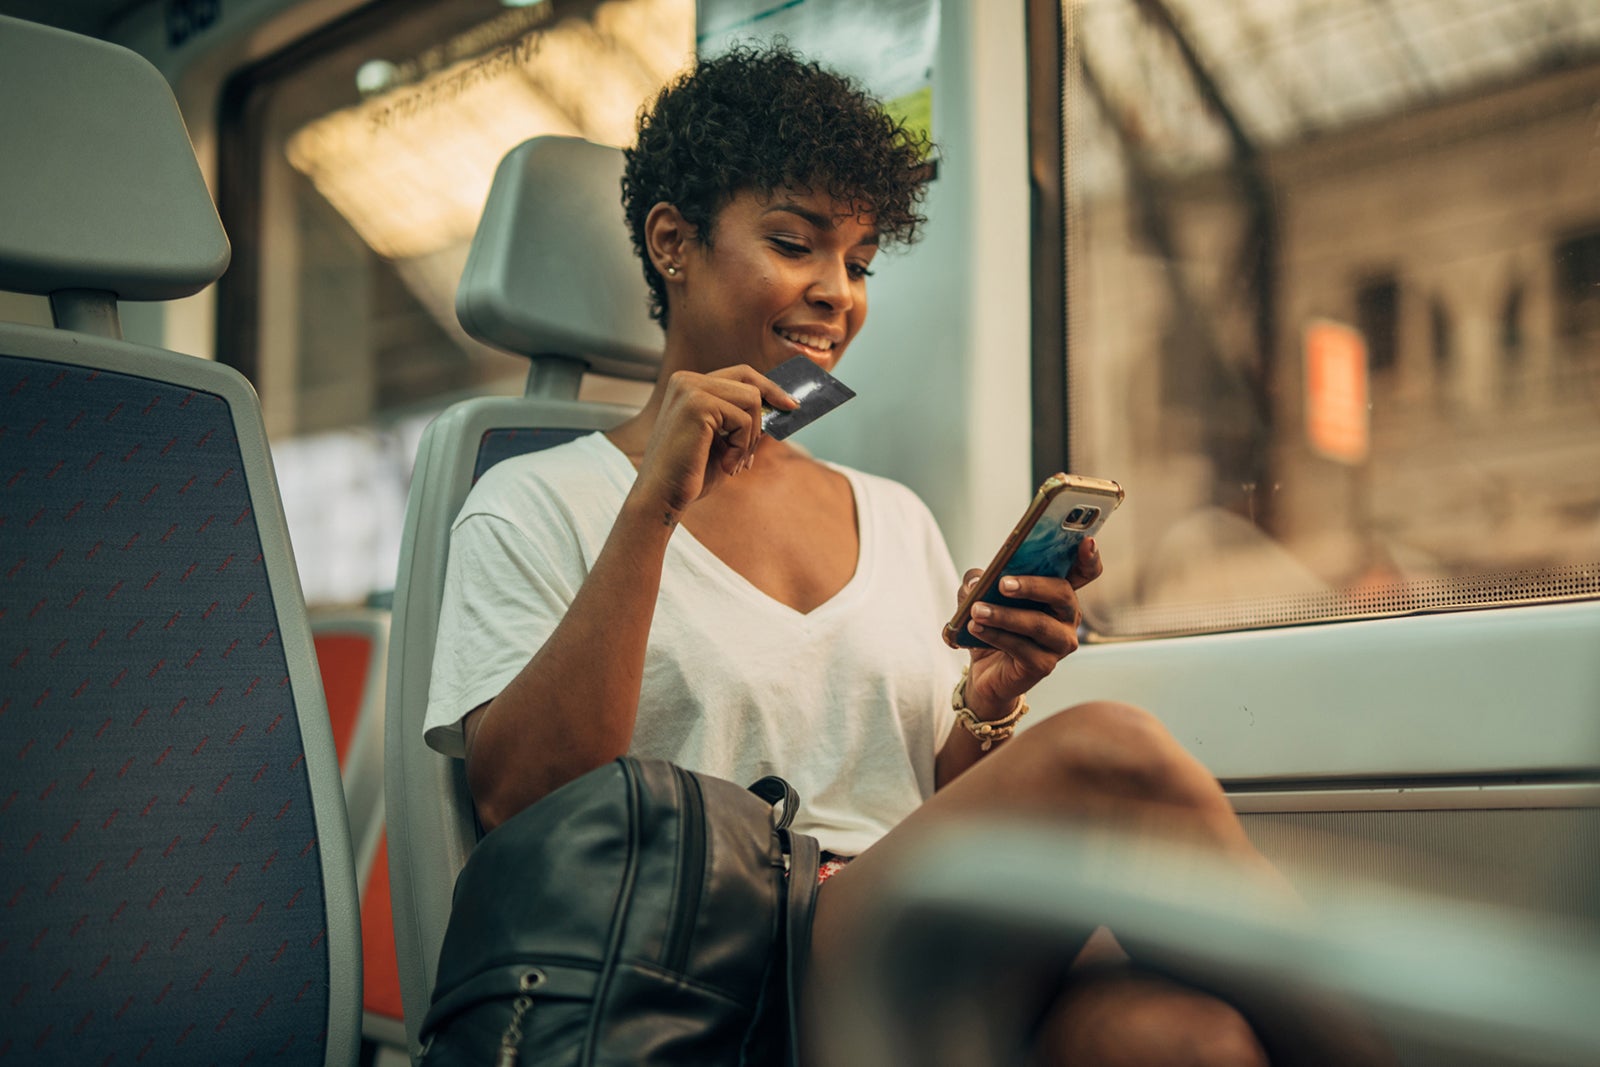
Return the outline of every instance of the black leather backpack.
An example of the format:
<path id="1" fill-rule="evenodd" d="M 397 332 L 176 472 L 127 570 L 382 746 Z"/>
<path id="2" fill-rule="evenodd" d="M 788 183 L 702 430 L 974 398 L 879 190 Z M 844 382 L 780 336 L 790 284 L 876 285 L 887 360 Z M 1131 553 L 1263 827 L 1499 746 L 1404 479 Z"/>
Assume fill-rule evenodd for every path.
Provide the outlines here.
<path id="1" fill-rule="evenodd" d="M 795 1009 L 817 890 L 818 849 L 814 839 L 788 829 L 799 799 L 787 782 L 771 776 L 745 788 L 660 761 L 624 757 L 562 787 L 490 832 L 477 846 L 457 880 L 431 1007 L 421 1026 L 425 1066 L 475 1064 L 526 1067 L 640 1067 L 797 1064 Z"/>

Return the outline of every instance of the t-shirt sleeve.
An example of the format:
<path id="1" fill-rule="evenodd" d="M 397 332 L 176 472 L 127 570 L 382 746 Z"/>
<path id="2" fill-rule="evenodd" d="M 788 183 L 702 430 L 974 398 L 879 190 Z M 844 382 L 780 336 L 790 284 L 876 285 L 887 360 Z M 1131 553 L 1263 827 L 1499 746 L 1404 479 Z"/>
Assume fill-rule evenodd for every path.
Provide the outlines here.
<path id="1" fill-rule="evenodd" d="M 551 529 L 548 537 L 533 537 L 519 525 L 494 515 L 477 513 L 459 519 L 452 533 L 424 729 L 425 743 L 447 756 L 464 757 L 463 719 L 467 713 L 499 695 L 551 635 L 571 603 L 582 580 L 582 568 L 570 531 Z"/>

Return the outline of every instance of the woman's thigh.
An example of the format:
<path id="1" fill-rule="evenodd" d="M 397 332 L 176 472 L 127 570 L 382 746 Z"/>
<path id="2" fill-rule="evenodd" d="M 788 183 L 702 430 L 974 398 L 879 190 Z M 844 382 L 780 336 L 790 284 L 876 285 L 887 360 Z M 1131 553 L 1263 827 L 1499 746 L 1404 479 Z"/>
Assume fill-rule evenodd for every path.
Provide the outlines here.
<path id="1" fill-rule="evenodd" d="M 1217 848 L 1253 866 L 1266 867 L 1247 839 L 1216 779 L 1180 746 L 1152 715 L 1127 705 L 1103 702 L 1070 707 L 1026 730 L 943 788 L 822 887 L 813 942 L 825 951 L 849 940 L 852 921 L 920 843 L 955 824 L 982 827 L 1006 819 L 1048 820 L 1179 840 Z"/>
<path id="2" fill-rule="evenodd" d="M 938 792 L 879 841 L 824 884 L 819 893 L 805 999 L 813 1027 L 826 1012 L 827 993 L 854 964 L 862 918 L 919 845 L 955 825 L 980 827 L 1011 819 L 1054 820 L 1064 824 L 1116 829 L 1120 833 L 1184 840 L 1220 850 L 1265 873 L 1271 870 L 1250 844 L 1214 777 L 1182 749 L 1152 715 L 1126 705 L 1098 702 L 1066 709 L 1021 733 Z M 1021 979 L 1041 986 L 1026 993 L 1042 1006 L 1052 1000 L 1071 958 L 1053 961 Z M 981 850 L 970 861 L 983 865 Z"/>

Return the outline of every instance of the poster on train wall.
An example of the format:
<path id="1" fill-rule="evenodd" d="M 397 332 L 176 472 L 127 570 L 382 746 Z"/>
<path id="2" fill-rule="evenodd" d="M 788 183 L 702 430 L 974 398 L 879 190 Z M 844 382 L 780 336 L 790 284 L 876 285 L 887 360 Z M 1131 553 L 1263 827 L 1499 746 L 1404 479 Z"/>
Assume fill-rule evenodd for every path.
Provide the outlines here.
<path id="1" fill-rule="evenodd" d="M 856 0 L 701 0 L 697 7 L 696 44 L 699 55 L 715 55 L 736 41 L 753 39 L 765 41 L 782 35 L 799 52 L 860 81 L 908 126 L 932 136 L 932 78 L 940 27 L 938 0 L 882 0 L 869 4 Z"/>
<path id="2" fill-rule="evenodd" d="M 1370 417 L 1367 344 L 1361 332 L 1343 323 L 1318 319 L 1308 323 L 1304 336 L 1307 440 L 1313 451 L 1325 458 L 1354 466 L 1365 462 L 1369 453 Z"/>

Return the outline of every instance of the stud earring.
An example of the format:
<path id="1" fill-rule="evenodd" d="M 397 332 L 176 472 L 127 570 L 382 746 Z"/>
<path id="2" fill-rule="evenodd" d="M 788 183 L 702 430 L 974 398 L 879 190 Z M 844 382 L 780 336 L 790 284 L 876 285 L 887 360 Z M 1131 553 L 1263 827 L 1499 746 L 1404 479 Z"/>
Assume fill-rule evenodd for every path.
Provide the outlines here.
<path id="1" fill-rule="evenodd" d="M 670 276 L 675 276 L 678 272 L 677 266 L 673 265 L 668 265 L 665 272 Z"/>

